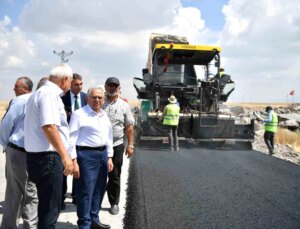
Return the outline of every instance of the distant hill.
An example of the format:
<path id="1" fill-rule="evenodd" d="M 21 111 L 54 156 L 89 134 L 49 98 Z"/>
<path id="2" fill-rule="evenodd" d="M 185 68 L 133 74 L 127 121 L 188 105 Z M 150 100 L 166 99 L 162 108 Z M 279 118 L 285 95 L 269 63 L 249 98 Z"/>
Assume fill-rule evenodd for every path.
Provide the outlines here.
<path id="1" fill-rule="evenodd" d="M 251 108 L 263 108 L 269 105 L 273 106 L 274 107 L 286 107 L 291 105 L 291 103 L 239 103 L 229 102 L 231 103 L 227 103 L 230 107 L 239 106 Z M 0 101 L 0 119 L 1 119 L 5 112 L 8 105 L 9 101 Z M 128 102 L 131 107 L 139 107 L 140 105 L 140 101 L 137 99 L 129 99 Z"/>
<path id="2" fill-rule="evenodd" d="M 128 102 L 131 108 L 132 107 L 139 107 L 140 105 L 140 101 L 137 99 L 129 99 Z"/>

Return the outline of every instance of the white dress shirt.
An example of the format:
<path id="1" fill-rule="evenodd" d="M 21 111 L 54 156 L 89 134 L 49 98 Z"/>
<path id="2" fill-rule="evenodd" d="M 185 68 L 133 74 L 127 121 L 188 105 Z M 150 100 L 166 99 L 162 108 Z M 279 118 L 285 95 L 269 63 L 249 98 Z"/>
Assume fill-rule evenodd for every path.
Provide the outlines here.
<path id="1" fill-rule="evenodd" d="M 69 143 L 69 154 L 71 155 L 72 159 L 77 158 L 76 146 L 84 146 L 93 147 L 106 146 L 108 154 L 108 158 L 113 156 L 113 138 L 112 127 L 109 119 L 106 113 L 102 109 L 98 114 L 88 105 L 87 105 L 77 110 L 72 114 L 69 125 L 70 138 Z"/>
<path id="2" fill-rule="evenodd" d="M 24 129 L 25 141 L 25 147 L 26 151 L 31 153 L 36 152 L 51 151 L 55 151 L 54 147 L 50 144 L 45 135 L 42 127 L 48 125 L 53 124 L 57 126 L 60 136 L 67 149 L 69 137 L 69 132 L 66 114 L 63 103 L 60 96 L 63 92 L 57 85 L 49 81 L 46 81 L 45 84 L 32 94 L 28 101 L 26 105 L 26 112 Z"/>

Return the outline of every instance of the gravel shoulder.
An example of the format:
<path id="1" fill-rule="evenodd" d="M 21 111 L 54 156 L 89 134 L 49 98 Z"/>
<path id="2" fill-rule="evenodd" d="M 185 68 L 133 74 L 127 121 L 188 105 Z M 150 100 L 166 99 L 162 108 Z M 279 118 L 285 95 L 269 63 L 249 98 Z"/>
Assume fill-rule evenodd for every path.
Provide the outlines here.
<path id="1" fill-rule="evenodd" d="M 290 162 L 295 164 L 300 165 L 300 153 L 296 152 L 291 145 L 285 144 L 275 144 L 275 149 L 273 157 L 276 157 Z M 264 141 L 264 136 L 263 138 L 264 130 L 258 130 L 260 131 L 256 131 L 255 138 L 253 144 L 252 143 L 253 150 L 266 154 L 268 154 L 268 150 Z"/>

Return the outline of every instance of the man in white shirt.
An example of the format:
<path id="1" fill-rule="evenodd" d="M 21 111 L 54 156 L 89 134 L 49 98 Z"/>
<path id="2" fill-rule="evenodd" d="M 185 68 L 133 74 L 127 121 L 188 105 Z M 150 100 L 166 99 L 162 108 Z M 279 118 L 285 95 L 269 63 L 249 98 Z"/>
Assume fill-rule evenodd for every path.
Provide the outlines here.
<path id="1" fill-rule="evenodd" d="M 66 89 L 70 87 L 72 74 L 72 70 L 67 64 L 62 64 L 52 69 L 49 78 L 39 89 L 35 91 L 29 99 L 26 105 L 26 111 L 24 131 L 25 139 L 25 148 L 28 153 L 27 158 L 27 165 L 29 180 L 35 183 L 37 188 L 39 202 L 38 209 L 38 228 L 54 228 L 60 211 L 62 187 L 62 172 L 66 175 L 72 174 L 73 170 L 73 163 L 67 151 L 69 136 L 68 125 L 63 103 L 60 97 Z"/>
<path id="2" fill-rule="evenodd" d="M 87 98 L 87 105 L 73 112 L 70 121 L 70 138 L 69 153 L 73 159 L 77 158 L 77 162 L 79 166 L 79 170 L 74 173 L 74 177 L 79 179 L 77 183 L 78 187 L 76 194 L 77 196 L 77 205 L 78 227 L 81 229 L 85 229 L 110 228 L 110 226 L 100 222 L 99 213 L 106 187 L 108 172 L 113 169 L 112 159 L 113 155 L 113 136 L 111 124 L 107 115 L 102 109 L 104 102 L 104 91 L 100 88 L 96 87 L 88 89 Z"/>

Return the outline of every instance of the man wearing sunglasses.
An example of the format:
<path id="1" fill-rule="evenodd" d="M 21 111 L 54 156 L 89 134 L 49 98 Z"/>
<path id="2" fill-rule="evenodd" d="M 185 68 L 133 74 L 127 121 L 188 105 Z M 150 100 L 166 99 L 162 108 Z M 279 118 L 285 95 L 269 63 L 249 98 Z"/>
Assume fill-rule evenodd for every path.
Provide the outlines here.
<path id="1" fill-rule="evenodd" d="M 125 154 L 126 154 L 128 158 L 132 156 L 134 151 L 134 127 L 133 129 L 134 120 L 130 108 L 129 104 L 119 97 L 120 93 L 120 83 L 118 78 L 114 77 L 109 77 L 105 83 L 106 96 L 106 100 L 103 107 L 106 112 L 107 113 L 112 124 L 113 132 L 113 149 L 114 153 L 112 159 L 114 166 L 113 170 L 109 174 L 109 178 L 107 186 L 107 193 L 109 201 L 111 205 L 109 212 L 113 215 L 115 215 L 119 213 L 120 188 L 121 176 L 121 170 L 123 162 L 123 153 L 125 148 Z M 124 142 L 124 133 L 127 140 L 127 146 L 125 147 Z"/>

